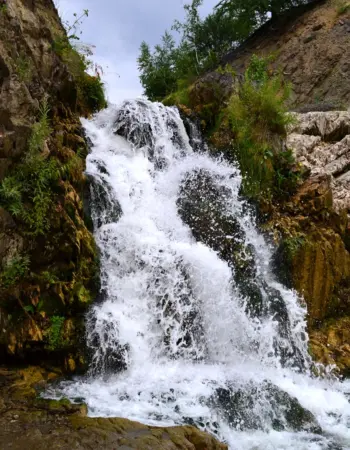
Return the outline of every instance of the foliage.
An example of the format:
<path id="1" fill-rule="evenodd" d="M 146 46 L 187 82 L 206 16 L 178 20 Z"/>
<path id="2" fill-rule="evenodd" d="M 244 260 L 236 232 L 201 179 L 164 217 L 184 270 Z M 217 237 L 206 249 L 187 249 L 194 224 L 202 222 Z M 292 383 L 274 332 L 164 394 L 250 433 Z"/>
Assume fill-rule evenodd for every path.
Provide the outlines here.
<path id="1" fill-rule="evenodd" d="M 0 280 L 1 284 L 4 288 L 9 288 L 17 284 L 20 280 L 24 278 L 27 273 L 29 269 L 30 263 L 30 258 L 26 255 L 17 255 L 10 260 L 5 266 L 0 276 Z"/>
<path id="2" fill-rule="evenodd" d="M 20 81 L 23 82 L 28 83 L 32 80 L 33 70 L 32 63 L 25 55 L 21 54 L 15 59 L 15 64 L 17 73 Z"/>
<path id="3" fill-rule="evenodd" d="M 69 71 L 73 76 L 77 84 L 78 92 L 78 103 L 83 113 L 92 114 L 106 107 L 107 103 L 104 90 L 104 86 L 100 78 L 100 71 L 99 66 L 94 65 L 90 58 L 93 54 L 92 46 L 85 44 L 79 42 L 81 33 L 80 29 L 83 19 L 89 15 L 89 11 L 85 9 L 81 15 L 74 13 L 75 21 L 71 24 L 66 21 L 62 23 L 65 27 L 67 35 L 59 36 L 53 41 L 52 48 L 67 66 Z M 94 69 L 95 75 L 91 75 L 87 72 Z"/>
<path id="4" fill-rule="evenodd" d="M 54 350 L 58 349 L 61 345 L 63 340 L 62 337 L 62 333 L 65 320 L 65 318 L 61 316 L 54 316 L 52 317 L 51 318 L 51 325 L 49 329 L 48 337 L 49 341 L 49 349 L 53 351 Z"/>
<path id="5" fill-rule="evenodd" d="M 284 239 L 283 242 L 283 247 L 287 257 L 289 261 L 293 261 L 293 260 L 297 255 L 301 248 L 305 245 L 306 241 L 304 235 L 300 234 L 296 235 L 296 236 Z"/>
<path id="6" fill-rule="evenodd" d="M 33 125 L 32 130 L 31 136 L 29 140 L 29 158 L 33 156 L 37 152 L 42 151 L 46 140 L 48 139 L 52 131 L 50 126 L 49 117 L 50 108 L 46 97 L 43 101 L 39 108 L 39 120 Z"/>
<path id="7" fill-rule="evenodd" d="M 84 169 L 84 160 L 79 153 L 77 154 L 73 153 L 66 163 L 61 165 L 59 170 L 61 178 L 68 180 L 72 182 L 80 182 L 83 175 Z"/>
<path id="8" fill-rule="evenodd" d="M 259 0 L 221 0 L 216 7 L 216 10 L 223 15 L 231 15 L 236 17 L 238 27 L 240 28 L 249 30 L 249 34 L 264 23 L 269 16 L 269 12 L 273 17 L 288 9 L 289 9 L 307 2 L 304 0 L 267 0 L 263 1 Z"/>
<path id="9" fill-rule="evenodd" d="M 170 94 L 162 100 L 162 103 L 166 106 L 180 105 L 189 106 L 190 102 L 189 95 L 189 88 L 187 87 L 183 87 L 185 88 L 180 88 L 174 92 Z"/>
<path id="10" fill-rule="evenodd" d="M 92 113 L 97 112 L 107 107 L 107 102 L 105 96 L 104 90 L 104 86 L 99 77 L 90 75 L 85 73 L 80 77 L 78 79 L 78 90 L 79 88 L 78 96 L 80 103 L 84 105 L 84 107 Z"/>
<path id="11" fill-rule="evenodd" d="M 152 51 L 147 43 L 142 42 L 138 62 L 141 82 L 146 96 L 152 100 L 161 100 L 179 89 L 179 83 L 187 86 L 199 75 L 210 69 L 215 68 L 223 55 L 244 38 L 237 33 L 234 18 L 227 15 L 223 15 L 215 11 L 204 19 L 200 18 L 199 8 L 204 0 L 192 0 L 191 4 L 185 4 L 186 17 L 184 22 L 175 21 L 172 30 L 180 34 L 179 44 L 173 35 L 166 31 L 158 45 Z"/>
<path id="12" fill-rule="evenodd" d="M 0 4 L 0 15 L 3 14 L 5 14 L 7 11 L 8 6 L 7 5 L 6 1 L 2 0 Z"/>
<path id="13" fill-rule="evenodd" d="M 40 116 L 39 121 L 34 124 L 29 142 L 28 152 L 20 164 L 16 167 L 16 171 L 4 179 L 0 187 L 0 203 L 15 217 L 21 220 L 27 225 L 29 233 L 35 236 L 43 234 L 48 230 L 50 225 L 49 216 L 50 209 L 53 205 L 53 186 L 57 182 L 59 174 L 57 161 L 48 155 L 43 151 L 46 140 L 49 138 L 51 131 L 48 115 L 50 111 L 46 99 L 40 107 Z"/>
<path id="14" fill-rule="evenodd" d="M 280 138 L 285 135 L 287 125 L 293 121 L 292 115 L 288 114 L 285 104 L 289 96 L 290 86 L 284 83 L 280 75 L 268 75 L 267 60 L 254 56 L 245 74 L 245 78 L 238 95 L 234 94 L 231 99 L 227 109 L 228 120 L 235 139 L 235 154 L 241 168 L 243 179 L 243 192 L 250 197 L 257 197 L 264 196 L 269 198 L 273 195 L 281 195 L 292 192 L 299 180 L 299 174 L 294 169 L 295 164 L 292 152 L 280 150 Z"/>

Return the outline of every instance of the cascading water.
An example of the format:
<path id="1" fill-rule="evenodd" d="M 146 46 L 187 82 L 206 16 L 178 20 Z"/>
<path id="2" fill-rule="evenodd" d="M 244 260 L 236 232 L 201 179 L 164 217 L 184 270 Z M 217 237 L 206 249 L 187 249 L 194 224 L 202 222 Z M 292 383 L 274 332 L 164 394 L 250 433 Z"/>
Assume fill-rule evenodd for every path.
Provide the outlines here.
<path id="1" fill-rule="evenodd" d="M 84 121 L 85 130 L 93 143 L 87 170 L 91 180 L 92 211 L 96 240 L 101 252 L 101 300 L 91 310 L 87 318 L 87 340 L 91 353 L 91 369 L 88 377 L 63 383 L 56 391 L 71 398 L 83 397 L 88 404 L 90 416 L 124 417 L 154 425 L 194 424 L 214 434 L 228 443 L 230 449 L 350 449 L 350 424 L 349 383 L 341 383 L 331 376 L 320 378 L 312 376 L 305 327 L 305 311 L 297 295 L 276 282 L 270 270 L 272 251 L 256 228 L 253 216 L 239 194 L 241 178 L 237 168 L 220 159 L 210 157 L 198 134 L 189 137 L 177 110 L 142 100 L 135 100 L 102 112 L 92 121 Z"/>

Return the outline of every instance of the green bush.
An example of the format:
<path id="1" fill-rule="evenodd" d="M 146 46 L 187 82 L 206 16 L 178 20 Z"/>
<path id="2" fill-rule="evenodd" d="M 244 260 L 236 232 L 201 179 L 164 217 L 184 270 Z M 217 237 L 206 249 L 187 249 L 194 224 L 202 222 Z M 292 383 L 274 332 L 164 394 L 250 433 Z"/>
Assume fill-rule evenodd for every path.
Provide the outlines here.
<path id="1" fill-rule="evenodd" d="M 107 107 L 107 103 L 104 90 L 104 85 L 99 76 L 92 76 L 87 72 L 95 67 L 90 59 L 93 53 L 91 46 L 84 44 L 78 44 L 79 39 L 79 28 L 84 17 L 88 17 L 88 10 L 85 10 L 81 16 L 74 14 L 75 20 L 71 26 L 68 22 L 63 22 L 67 32 L 67 35 L 57 37 L 52 44 L 52 48 L 55 52 L 62 60 L 66 65 L 69 71 L 76 81 L 78 90 L 78 106 L 80 106 L 80 112 L 86 115 L 95 113 L 102 109 Z M 100 70 L 95 70 L 95 72 L 100 72 Z"/>
<path id="2" fill-rule="evenodd" d="M 90 75 L 85 73 L 77 79 L 78 85 L 78 99 L 79 103 L 83 105 L 90 113 L 95 113 L 107 107 L 107 102 L 105 97 L 104 86 L 102 82 L 99 77 Z"/>
<path id="3" fill-rule="evenodd" d="M 9 288 L 17 284 L 20 280 L 24 278 L 27 273 L 29 269 L 30 264 L 30 260 L 28 256 L 24 255 L 17 255 L 8 262 L 5 266 L 0 276 L 0 280 L 1 284 L 4 288 Z"/>
<path id="4" fill-rule="evenodd" d="M 234 152 L 240 166 L 243 178 L 243 192 L 250 197 L 270 197 L 291 193 L 299 179 L 298 174 L 294 169 L 295 163 L 291 152 L 281 150 L 281 140 L 286 134 L 286 127 L 295 120 L 287 111 L 286 103 L 290 93 L 290 86 L 284 83 L 280 75 L 269 76 L 267 66 L 267 60 L 254 56 L 246 72 L 244 81 L 238 94 L 234 94 L 231 98 L 227 109 L 228 121 L 234 136 Z"/>

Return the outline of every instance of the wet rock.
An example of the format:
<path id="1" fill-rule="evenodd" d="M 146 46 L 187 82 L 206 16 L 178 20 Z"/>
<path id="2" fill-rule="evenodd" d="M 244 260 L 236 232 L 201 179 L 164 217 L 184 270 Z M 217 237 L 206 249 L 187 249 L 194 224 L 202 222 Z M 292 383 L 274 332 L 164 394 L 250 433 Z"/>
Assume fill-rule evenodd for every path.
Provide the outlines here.
<path id="1" fill-rule="evenodd" d="M 248 384 L 247 386 L 238 388 L 231 387 L 225 388 L 218 388 L 211 402 L 223 419 L 228 421 L 231 426 L 239 430 L 270 430 L 271 428 L 277 431 L 306 431 L 314 433 L 320 433 L 321 431 L 313 414 L 301 406 L 297 399 L 291 396 L 284 391 L 269 382 L 265 382 L 260 385 Z"/>
<path id="2" fill-rule="evenodd" d="M 115 197 L 112 189 L 101 175 L 101 178 L 93 177 L 89 177 L 89 192 L 88 196 L 89 204 L 94 206 L 94 213 L 92 220 L 97 228 L 110 223 L 117 223 L 122 215 L 122 210 L 118 201 Z M 88 215 L 92 215 L 90 211 Z"/>
<path id="3" fill-rule="evenodd" d="M 0 434 L 1 450 L 45 450 L 49 448 L 56 450 L 84 450 L 92 448 L 99 450 L 133 449 L 142 450 L 227 450 L 227 446 L 208 434 L 190 426 L 176 427 L 151 427 L 124 419 L 106 419 L 98 418 L 94 419 L 86 417 L 87 411 L 85 404 L 72 404 L 67 399 L 59 400 L 51 400 L 37 399 L 35 386 L 45 388 L 49 380 L 58 376 L 39 369 L 31 368 L 19 371 L 8 371 L 0 368 Z"/>
<path id="4" fill-rule="evenodd" d="M 346 377 L 350 377 L 350 316 L 345 316 L 335 320 L 331 319 L 327 321 L 319 328 L 312 331 L 310 335 L 310 350 L 315 359 L 323 364 L 330 366 L 336 365 L 339 373 Z M 349 291 L 347 293 L 349 296 Z"/>

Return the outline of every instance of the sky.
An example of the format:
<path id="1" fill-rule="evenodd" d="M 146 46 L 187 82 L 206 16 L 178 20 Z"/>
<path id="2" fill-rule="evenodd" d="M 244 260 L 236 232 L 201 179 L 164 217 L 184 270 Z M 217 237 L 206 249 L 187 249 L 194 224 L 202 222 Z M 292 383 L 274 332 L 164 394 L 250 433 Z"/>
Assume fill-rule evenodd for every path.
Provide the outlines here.
<path id="1" fill-rule="evenodd" d="M 95 46 L 94 59 L 103 69 L 104 73 L 103 78 L 107 92 L 108 100 L 113 103 L 118 103 L 127 98 L 134 98 L 142 95 L 142 89 L 138 77 L 137 60 L 140 44 L 144 40 L 152 46 L 160 42 L 160 38 L 166 29 L 170 29 L 175 19 L 180 19 L 184 17 L 183 5 L 189 1 L 183 0 L 54 0 L 62 18 L 71 22 L 73 13 L 81 14 L 84 9 L 89 9 L 89 16 L 84 21 L 81 27 L 82 32 L 81 42 Z M 204 0 L 201 12 L 204 15 L 208 14 L 219 0 Z"/>

